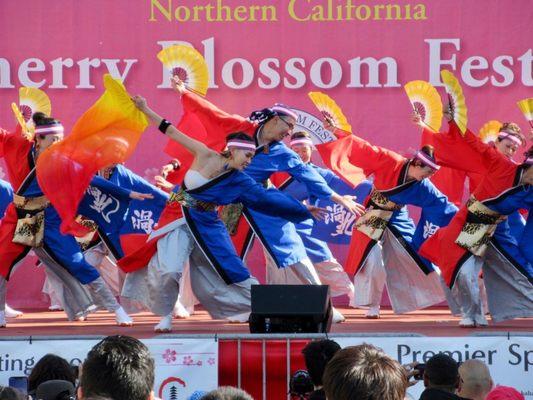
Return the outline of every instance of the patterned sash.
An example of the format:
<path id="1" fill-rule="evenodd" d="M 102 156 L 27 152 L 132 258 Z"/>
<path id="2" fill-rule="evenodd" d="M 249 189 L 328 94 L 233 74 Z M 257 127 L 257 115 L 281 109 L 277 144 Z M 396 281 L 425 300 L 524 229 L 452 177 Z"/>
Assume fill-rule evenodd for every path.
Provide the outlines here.
<path id="1" fill-rule="evenodd" d="M 24 197 L 17 194 L 14 194 L 13 202 L 17 212 L 17 223 L 12 242 L 26 246 L 37 247 L 41 247 L 44 239 L 44 211 L 50 204 L 46 196 L 32 197 Z"/>
<path id="2" fill-rule="evenodd" d="M 494 234 L 498 223 L 506 219 L 506 217 L 490 209 L 472 196 L 467 203 L 467 209 L 468 211 L 466 221 L 459 235 L 455 241 L 455 243 L 477 256 L 483 256 L 486 250 L 491 238 Z"/>
<path id="3" fill-rule="evenodd" d="M 196 199 L 187 192 L 181 188 L 177 193 L 172 192 L 167 202 L 170 203 L 178 203 L 185 207 L 197 210 L 203 212 L 209 212 L 216 211 L 218 205 L 215 203 L 208 202 Z"/>
<path id="4" fill-rule="evenodd" d="M 377 241 L 380 240 L 387 225 L 394 212 L 400 210 L 403 206 L 403 205 L 392 202 L 384 195 L 375 189 L 374 188 L 370 195 L 370 199 L 368 207 L 364 214 L 359 217 L 354 228 L 361 232 L 370 238 Z"/>

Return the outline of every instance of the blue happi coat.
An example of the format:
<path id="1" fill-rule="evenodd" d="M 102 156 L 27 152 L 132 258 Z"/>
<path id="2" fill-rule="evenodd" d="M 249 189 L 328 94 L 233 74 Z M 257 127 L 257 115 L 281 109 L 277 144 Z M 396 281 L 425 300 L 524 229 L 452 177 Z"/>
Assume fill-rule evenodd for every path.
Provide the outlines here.
<path id="1" fill-rule="evenodd" d="M 99 277 L 99 273 L 95 268 L 85 261 L 83 254 L 75 238 L 70 235 L 64 235 L 60 233 L 60 228 L 61 220 L 55 208 L 51 205 L 44 209 L 44 234 L 43 247 L 50 257 L 65 268 L 83 284 L 90 283 Z M 100 177 L 94 177 L 90 183 L 90 187 L 119 198 L 129 198 L 130 191 L 114 185 Z M 44 195 L 37 181 L 34 169 L 27 177 L 17 192 L 18 195 L 30 198 L 33 197 L 39 197 Z"/>
<path id="2" fill-rule="evenodd" d="M 183 185 L 186 205 L 182 208 L 187 224 L 197 243 L 212 265 L 227 284 L 242 282 L 250 277 L 249 272 L 236 252 L 226 228 L 213 206 L 222 205 L 238 202 L 255 214 L 267 215 L 287 221 L 298 222 L 312 217 L 305 206 L 293 198 L 287 196 L 275 189 L 265 189 L 246 174 L 235 170 L 230 170 L 213 179 L 197 188 L 189 190 Z M 174 189 L 179 194 L 180 189 Z M 175 197 L 171 196 L 170 202 Z"/>
<path id="3" fill-rule="evenodd" d="M 533 190 L 531 185 L 518 185 L 506 191 L 495 198 L 484 200 L 483 204 L 489 208 L 503 215 L 513 215 L 520 209 L 529 209 L 528 225 L 522 232 L 521 237 L 517 237 L 512 230 L 508 219 L 499 223 L 492 238 L 492 242 L 498 250 L 512 265 L 533 282 L 533 269 L 532 258 L 533 229 L 531 226 L 531 208 L 533 205 Z"/>
<path id="4" fill-rule="evenodd" d="M 13 198 L 13 190 L 9 182 L 0 179 L 0 219 L 2 218 L 8 205 L 12 202 Z"/>
<path id="5" fill-rule="evenodd" d="M 262 183 L 266 182 L 273 173 L 282 171 L 287 173 L 295 180 L 305 185 L 309 196 L 321 199 L 329 199 L 333 192 L 324 179 L 314 168 L 304 163 L 296 153 L 280 142 L 271 142 L 270 144 L 259 146 L 251 163 L 244 172 L 257 182 Z M 293 223 L 282 216 L 268 215 L 245 206 L 243 212 L 250 225 L 266 250 L 279 268 L 287 267 L 307 258 L 306 248 Z M 313 221 L 309 220 L 305 224 L 312 225 Z"/>
<path id="6" fill-rule="evenodd" d="M 418 254 L 419 248 L 426 239 L 435 233 L 438 228 L 446 226 L 458 210 L 454 204 L 448 201 L 447 197 L 439 191 L 429 179 L 407 181 L 407 174 L 408 164 L 406 164 L 401 184 L 392 189 L 379 191 L 387 198 L 394 203 L 405 205 L 400 210 L 394 211 L 387 226 L 418 265 L 427 275 L 435 269 L 431 262 Z M 409 214 L 406 205 L 421 207 L 421 216 L 416 226 Z"/>
<path id="7" fill-rule="evenodd" d="M 336 235 L 333 241 L 336 243 L 349 243 L 351 231 L 356 217 L 344 209 L 340 211 L 343 215 L 345 221 L 341 223 L 341 232 L 333 232 L 327 225 L 338 223 L 332 216 L 331 210 L 335 210 L 335 204 L 329 200 L 320 200 L 314 196 L 310 196 L 305 185 L 291 177 L 280 188 L 281 190 L 301 201 L 306 200 L 311 204 L 325 208 L 328 210 L 327 220 L 325 222 L 308 220 L 296 224 L 296 229 L 303 242 L 308 256 L 313 263 L 318 263 L 334 259 L 327 242 L 332 240 L 332 234 Z M 338 193 L 342 195 L 349 194 L 357 197 L 360 202 L 367 197 L 370 192 L 372 186 L 369 181 L 364 181 L 354 189 L 349 186 L 330 170 L 310 163 L 308 165 L 321 175 L 329 187 L 333 189 Z"/>
<path id="8" fill-rule="evenodd" d="M 124 255 L 120 241 L 120 235 L 139 233 L 146 234 L 151 233 L 154 224 L 158 220 L 168 198 L 167 194 L 134 173 L 122 165 L 116 165 L 112 170 L 108 181 L 113 184 L 128 191 L 134 191 L 153 195 L 155 199 L 137 200 L 114 196 L 95 187 L 89 187 L 78 209 L 80 214 L 94 221 L 98 226 L 98 233 L 115 259 L 121 259 Z"/>

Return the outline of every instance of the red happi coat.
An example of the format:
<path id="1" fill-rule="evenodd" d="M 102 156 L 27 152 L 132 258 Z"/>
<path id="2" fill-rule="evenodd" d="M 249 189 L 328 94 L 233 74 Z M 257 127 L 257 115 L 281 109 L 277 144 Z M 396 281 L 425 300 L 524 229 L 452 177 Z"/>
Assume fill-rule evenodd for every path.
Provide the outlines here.
<path id="1" fill-rule="evenodd" d="M 374 188 L 379 191 L 391 189 L 401 184 L 404 177 L 403 172 L 407 159 L 395 152 L 376 146 L 354 135 L 349 135 L 337 140 L 316 146 L 326 166 L 335 172 L 351 185 L 357 185 L 367 176 L 374 175 Z M 357 272 L 364 262 L 375 241 L 363 233 L 354 228 L 345 268 L 348 273 L 352 274 Z M 365 205 L 369 202 L 367 198 Z"/>
<path id="2" fill-rule="evenodd" d="M 510 160 L 493 147 L 485 144 L 469 130 L 462 136 L 456 124 L 451 121 L 448 134 L 433 136 L 433 143 L 437 160 L 441 164 L 471 174 L 477 174 L 483 177 L 472 194 L 479 202 L 499 195 L 508 189 L 518 184 L 519 174 L 519 165 Z M 452 286 L 461 266 L 471 255 L 469 251 L 455 243 L 466 221 L 467 215 L 467 206 L 463 205 L 447 227 L 441 228 L 420 247 L 420 254 L 438 265 L 447 284 Z"/>
<path id="3" fill-rule="evenodd" d="M 25 179 L 34 168 L 34 162 L 31 150 L 34 143 L 23 136 L 20 126 L 17 126 L 16 131 L 11 133 L 0 128 L 0 157 L 4 158 L 8 173 L 9 179 L 15 191 L 19 189 Z M 26 246 L 18 244 L 12 242 L 18 220 L 16 210 L 12 202 L 6 210 L 4 217 L 0 222 L 0 275 L 7 279 L 12 269 L 18 262 L 22 260 L 29 250 Z"/>

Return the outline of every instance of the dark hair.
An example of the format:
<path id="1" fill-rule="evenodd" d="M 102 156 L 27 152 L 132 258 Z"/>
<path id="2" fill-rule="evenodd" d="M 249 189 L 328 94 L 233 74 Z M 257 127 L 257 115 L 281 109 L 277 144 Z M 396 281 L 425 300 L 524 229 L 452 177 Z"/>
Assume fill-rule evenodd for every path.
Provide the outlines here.
<path id="1" fill-rule="evenodd" d="M 311 341 L 303 348 L 302 353 L 304 357 L 306 367 L 315 386 L 322 386 L 322 377 L 327 364 L 341 348 L 339 344 L 332 340 L 325 339 L 323 340 Z"/>
<path id="2" fill-rule="evenodd" d="M 451 391 L 455 390 L 459 377 L 459 364 L 451 357 L 443 353 L 438 353 L 429 359 L 426 364 L 424 375 L 427 379 L 429 383 L 428 387 L 434 387 Z"/>
<path id="3" fill-rule="evenodd" d="M 292 140 L 302 138 L 311 138 L 310 134 L 304 131 L 299 131 L 294 133 L 290 136 L 290 140 Z"/>
<path id="4" fill-rule="evenodd" d="M 435 157 L 434 154 L 434 147 L 430 145 L 424 145 L 419 151 L 419 152 L 424 154 L 428 158 L 434 162 L 436 163 Z M 412 161 L 412 165 L 420 167 L 426 167 L 427 165 L 419 159 L 415 157 L 413 157 Z"/>
<path id="5" fill-rule="evenodd" d="M 35 126 L 49 125 L 58 124 L 60 123 L 60 121 L 54 118 L 48 116 L 42 112 L 37 112 L 33 114 L 32 119 L 34 123 Z"/>
<path id="6" fill-rule="evenodd" d="M 54 354 L 46 354 L 34 366 L 28 378 L 28 392 L 34 392 L 40 384 L 52 380 L 62 380 L 71 382 L 74 386 L 77 376 L 75 372 L 75 368 L 69 364 L 67 360 Z"/>
<path id="7" fill-rule="evenodd" d="M 231 140 L 236 139 L 238 140 L 245 141 L 255 144 L 255 142 L 253 138 L 247 134 L 243 132 L 239 131 L 240 132 L 235 132 L 231 133 L 226 136 L 226 143 Z M 223 157 L 229 158 L 230 154 L 229 150 L 225 150 L 220 153 Z"/>
<path id="8" fill-rule="evenodd" d="M 86 359 L 82 365 L 80 384 L 84 397 L 99 396 L 111 397 L 115 400 L 147 400 L 154 386 L 154 361 L 145 345 L 137 339 L 128 336 L 116 335 L 107 337 L 94 346 L 89 352 Z"/>
<path id="9" fill-rule="evenodd" d="M 407 387 L 407 377 L 404 369 L 398 362 L 387 355 L 380 349 L 369 344 L 363 344 L 358 346 L 352 346 L 339 350 L 327 365 L 323 377 L 324 390 L 328 399 L 343 400 L 361 399 L 370 400 L 403 400 L 405 396 Z"/>
<path id="10" fill-rule="evenodd" d="M 240 389 L 234 387 L 228 386 L 219 387 L 219 388 L 208 393 L 201 398 L 201 400 L 253 400 L 253 398 L 246 392 Z"/>
<path id="11" fill-rule="evenodd" d="M 0 399 L 3 400 L 23 400 L 27 397 L 24 394 L 17 390 L 8 386 L 0 386 Z"/>

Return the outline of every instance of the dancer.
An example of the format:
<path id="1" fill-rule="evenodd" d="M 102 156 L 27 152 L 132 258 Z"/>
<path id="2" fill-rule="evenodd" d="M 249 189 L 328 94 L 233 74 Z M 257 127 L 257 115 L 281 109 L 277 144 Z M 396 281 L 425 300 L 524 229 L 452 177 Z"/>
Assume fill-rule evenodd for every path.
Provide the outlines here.
<path id="1" fill-rule="evenodd" d="M 531 166 L 533 160 L 527 156 L 524 162 L 518 165 L 492 146 L 482 143 L 480 139 L 467 129 L 463 135 L 454 121 L 450 120 L 448 133 L 444 135 L 435 135 L 433 141 L 438 150 L 437 154 L 439 162 L 454 168 L 482 175 L 482 179 L 466 205 L 462 207 L 446 228 L 440 230 L 421 247 L 421 253 L 440 266 L 447 284 L 451 287 L 462 309 L 462 319 L 459 326 L 466 327 L 486 326 L 487 322 L 480 297 L 477 277 L 482 268 L 487 292 L 489 310 L 494 321 L 530 316 L 533 309 L 533 287 L 531 283 L 533 270 L 511 233 L 505 217 L 521 208 L 530 208 L 531 202 L 533 172 Z M 522 241 L 532 240 L 523 234 Z"/>
<path id="2" fill-rule="evenodd" d="M 221 153 L 211 150 L 204 144 L 185 135 L 150 109 L 142 97 L 136 96 L 134 102 L 162 132 L 183 146 L 194 155 L 194 159 L 184 178 L 182 186 L 174 190 L 154 232 L 146 246 L 119 261 L 119 265 L 128 272 L 124 296 L 128 295 L 149 304 L 153 312 L 164 316 L 155 329 L 159 331 L 171 331 L 172 311 L 178 295 L 178 281 L 184 264 L 190 256 L 191 280 L 193 292 L 214 319 L 226 318 L 239 321 L 247 321 L 250 311 L 250 287 L 257 283 L 236 253 L 223 222 L 218 217 L 217 206 L 237 201 L 264 212 L 279 215 L 296 222 L 309 218 L 312 212 L 319 217 L 321 210 L 311 206 L 307 207 L 275 190 L 266 190 L 240 171 L 249 164 L 255 152 L 255 145 L 252 139 L 242 132 L 230 134 L 227 139 L 227 149 Z M 148 268 L 131 273 L 147 265 Z M 138 290 L 144 285 L 146 290 Z"/>
<path id="3" fill-rule="evenodd" d="M 1 137 L 2 149 L 10 174 L 11 180 L 18 188 L 14 196 L 14 201 L 9 206 L 0 226 L 0 326 L 6 324 L 3 320 L 7 279 L 18 264 L 32 248 L 49 268 L 53 268 L 55 273 L 64 275 L 66 270 L 71 273 L 78 281 L 87 286 L 90 291 L 109 311 L 114 312 L 119 325 L 131 325 L 132 321 L 115 299 L 95 269 L 86 262 L 74 237 L 60 234 L 59 227 L 61 222 L 55 208 L 51 206 L 41 190 L 36 178 L 35 163 L 40 154 L 50 146 L 63 139 L 63 127 L 59 121 L 40 113 L 34 113 L 33 118 L 35 126 L 35 140 L 31 141 L 19 133 L 9 134 L 3 131 Z M 138 193 L 121 189 L 96 176 L 91 184 L 118 196 L 143 199 L 145 196 Z M 62 280 L 68 280 L 65 276 Z"/>
<path id="4" fill-rule="evenodd" d="M 361 168 L 366 176 L 374 175 L 374 189 L 366 201 L 367 208 L 354 227 L 346 268 L 349 273 L 354 273 L 355 298 L 354 306 L 369 306 L 367 317 L 377 319 L 383 288 L 386 283 L 393 310 L 397 313 L 405 313 L 436 304 L 445 300 L 439 276 L 432 264 L 418 255 L 417 251 L 423 241 L 441 227 L 447 225 L 457 209 L 428 179 L 439 167 L 435 161 L 432 148 L 423 146 L 410 160 L 390 150 L 375 146 L 356 136 L 339 130 L 326 123 L 325 127 L 335 133 L 340 139 L 316 146 L 327 166 L 348 180 L 343 166 L 352 165 Z M 422 212 L 420 220 L 416 226 L 410 217 L 406 205 L 421 207 Z"/>

